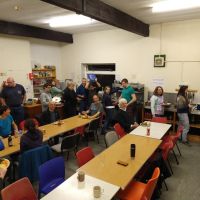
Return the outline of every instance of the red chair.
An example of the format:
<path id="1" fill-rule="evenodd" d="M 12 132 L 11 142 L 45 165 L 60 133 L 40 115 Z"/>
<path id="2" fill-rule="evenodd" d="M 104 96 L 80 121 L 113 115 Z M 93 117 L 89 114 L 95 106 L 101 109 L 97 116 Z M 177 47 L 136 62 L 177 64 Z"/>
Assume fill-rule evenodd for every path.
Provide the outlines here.
<path id="1" fill-rule="evenodd" d="M 164 141 L 169 141 L 170 139 L 173 143 L 173 146 L 176 146 L 181 157 L 182 155 L 180 151 L 179 147 L 177 143 L 178 140 L 181 136 L 183 131 L 183 127 L 180 127 L 177 131 L 175 135 L 168 135 L 163 138 Z"/>
<path id="2" fill-rule="evenodd" d="M 119 138 L 119 139 L 126 135 L 126 133 L 119 123 L 116 123 L 114 126 L 114 128 Z"/>
<path id="3" fill-rule="evenodd" d="M 151 121 L 153 122 L 162 123 L 168 123 L 168 121 L 166 117 L 153 117 Z"/>
<path id="4" fill-rule="evenodd" d="M 2 200 L 20 200 L 24 199 L 29 200 L 37 200 L 37 197 L 35 192 L 28 178 L 26 177 L 25 177 L 9 185 L 5 188 L 1 190 L 1 194 Z"/>
<path id="5" fill-rule="evenodd" d="M 20 122 L 19 127 L 20 130 L 24 130 L 24 128 L 25 120 L 24 120 Z M 39 122 L 34 118 L 31 119 L 35 122 L 36 127 L 37 126 L 40 126 Z"/>
<path id="6" fill-rule="evenodd" d="M 89 161 L 93 158 L 95 157 L 95 156 L 91 147 L 86 147 L 82 149 L 77 152 L 76 155 L 79 168 L 80 167 L 87 163 Z"/>
<path id="7" fill-rule="evenodd" d="M 168 158 L 169 156 L 170 151 L 174 150 L 173 149 L 173 143 L 170 139 L 169 141 L 163 141 L 160 146 L 159 148 L 162 150 L 162 156 L 164 161 L 167 162 L 171 172 L 173 175 L 173 171 L 170 163 Z"/>
<path id="8" fill-rule="evenodd" d="M 79 133 L 81 137 L 84 136 L 85 130 L 85 126 L 80 126 L 82 127 L 77 127 L 74 131 L 74 133 Z"/>
<path id="9" fill-rule="evenodd" d="M 160 170 L 157 166 L 154 170 L 153 174 L 151 178 L 146 184 L 141 182 L 136 181 L 132 181 L 125 190 L 121 191 L 119 194 L 119 198 L 122 200 L 150 200 L 155 189 L 158 179 L 160 175 Z"/>

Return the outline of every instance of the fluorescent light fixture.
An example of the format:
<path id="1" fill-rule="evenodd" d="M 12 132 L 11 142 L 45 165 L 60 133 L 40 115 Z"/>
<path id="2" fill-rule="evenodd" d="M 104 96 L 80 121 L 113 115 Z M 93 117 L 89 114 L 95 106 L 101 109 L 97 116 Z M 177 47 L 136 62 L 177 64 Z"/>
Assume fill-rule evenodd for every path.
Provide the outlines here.
<path id="1" fill-rule="evenodd" d="M 61 27 L 74 26 L 90 24 L 96 22 L 96 20 L 90 18 L 82 15 L 72 14 L 73 15 L 62 16 L 53 18 L 48 21 L 48 22 L 51 28 L 52 27 Z"/>
<path id="2" fill-rule="evenodd" d="M 163 0 L 165 1 L 161 1 L 156 3 L 152 5 L 152 12 L 168 12 L 177 10 L 181 10 L 195 8 L 200 7 L 200 0 Z"/>

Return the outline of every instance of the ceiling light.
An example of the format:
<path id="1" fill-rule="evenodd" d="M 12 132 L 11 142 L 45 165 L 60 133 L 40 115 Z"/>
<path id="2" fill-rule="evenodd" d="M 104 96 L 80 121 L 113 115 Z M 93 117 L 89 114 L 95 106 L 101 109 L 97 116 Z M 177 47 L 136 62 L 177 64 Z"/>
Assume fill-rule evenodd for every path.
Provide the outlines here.
<path id="1" fill-rule="evenodd" d="M 53 18 L 48 21 L 49 25 L 52 27 L 61 27 L 74 26 L 90 24 L 95 22 L 96 20 L 90 18 L 82 15 L 72 14 L 73 15 L 62 16 Z"/>
<path id="2" fill-rule="evenodd" d="M 200 7 L 200 0 L 163 0 L 165 1 L 161 1 L 156 3 L 152 5 L 152 12 L 166 12 L 178 10 L 190 9 L 193 8 Z"/>

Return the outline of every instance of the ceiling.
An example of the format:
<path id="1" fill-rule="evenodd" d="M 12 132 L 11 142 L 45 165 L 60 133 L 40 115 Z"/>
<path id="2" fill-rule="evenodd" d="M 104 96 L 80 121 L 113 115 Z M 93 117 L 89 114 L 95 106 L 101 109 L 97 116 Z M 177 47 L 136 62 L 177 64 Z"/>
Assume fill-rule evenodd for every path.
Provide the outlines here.
<path id="1" fill-rule="evenodd" d="M 79 26 L 75 27 L 59 28 L 50 28 L 47 22 L 48 19 L 52 17 L 65 15 L 73 13 L 72 11 L 69 11 L 38 0 L 0 0 L 0 20 L 15 22 L 49 29 L 69 33 L 75 33 L 96 31 L 103 30 L 111 29 L 115 27 L 99 22 L 89 25 Z M 151 4 L 160 0 L 100 0 L 105 3 L 110 5 L 138 19 L 146 23 L 151 24 L 167 22 L 183 20 L 196 19 L 200 19 L 200 8 L 173 12 L 169 12 L 160 14 L 156 14 L 151 12 Z M 19 10 L 15 10 L 14 7 L 17 5 L 19 8 Z"/>

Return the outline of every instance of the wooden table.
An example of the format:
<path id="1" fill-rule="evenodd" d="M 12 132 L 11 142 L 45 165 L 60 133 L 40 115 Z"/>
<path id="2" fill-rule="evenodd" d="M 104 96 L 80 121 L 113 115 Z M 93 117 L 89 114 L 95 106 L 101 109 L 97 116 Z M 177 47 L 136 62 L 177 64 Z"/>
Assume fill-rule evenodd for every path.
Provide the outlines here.
<path id="1" fill-rule="evenodd" d="M 56 125 L 53 123 L 44 126 L 40 126 L 39 129 L 46 132 L 43 137 L 43 141 L 47 141 L 48 139 L 53 137 L 64 133 L 72 130 L 80 126 L 86 125 L 90 123 L 93 120 L 89 119 L 85 119 L 79 118 L 78 114 L 77 116 L 72 117 L 62 120 L 63 124 L 61 125 Z M 4 157 L 17 152 L 20 150 L 20 137 L 14 138 L 13 136 L 13 146 L 9 147 L 8 144 L 8 140 L 7 138 L 3 139 L 2 140 L 5 146 L 5 149 L 1 151 L 0 152 L 0 157 Z"/>
<path id="2" fill-rule="evenodd" d="M 148 137 L 158 139 L 162 139 L 163 137 L 168 131 L 172 125 L 171 124 L 167 124 L 161 123 L 151 122 L 150 129 L 150 134 L 151 135 L 147 136 L 147 127 L 141 126 L 141 125 L 136 128 L 130 132 L 130 134 L 134 134 L 135 135 Z"/>
<path id="3" fill-rule="evenodd" d="M 157 148 L 161 144 L 161 140 L 144 137 L 133 135 L 128 134 L 115 143 L 83 166 L 79 169 L 85 171 L 85 173 L 89 175 L 105 181 L 114 185 L 118 186 L 122 189 L 124 189 L 141 168 L 144 164 Z M 134 159 L 131 159 L 130 154 L 130 144 L 136 144 L 136 155 Z M 117 164 L 118 159 L 129 163 L 127 167 Z"/>
<path id="4" fill-rule="evenodd" d="M 46 196 L 41 199 L 44 200 L 65 200 L 63 199 L 70 200 L 94 200 L 93 193 L 93 187 L 95 186 L 99 186 L 104 190 L 102 194 L 101 198 L 97 198 L 100 200 L 110 200 L 116 194 L 119 189 L 119 187 L 93 177 L 86 175 L 85 178 L 85 183 L 83 187 L 79 187 L 78 184 L 77 177 L 77 173 L 75 173 L 63 183 L 56 188 L 51 192 L 46 195 Z"/>

